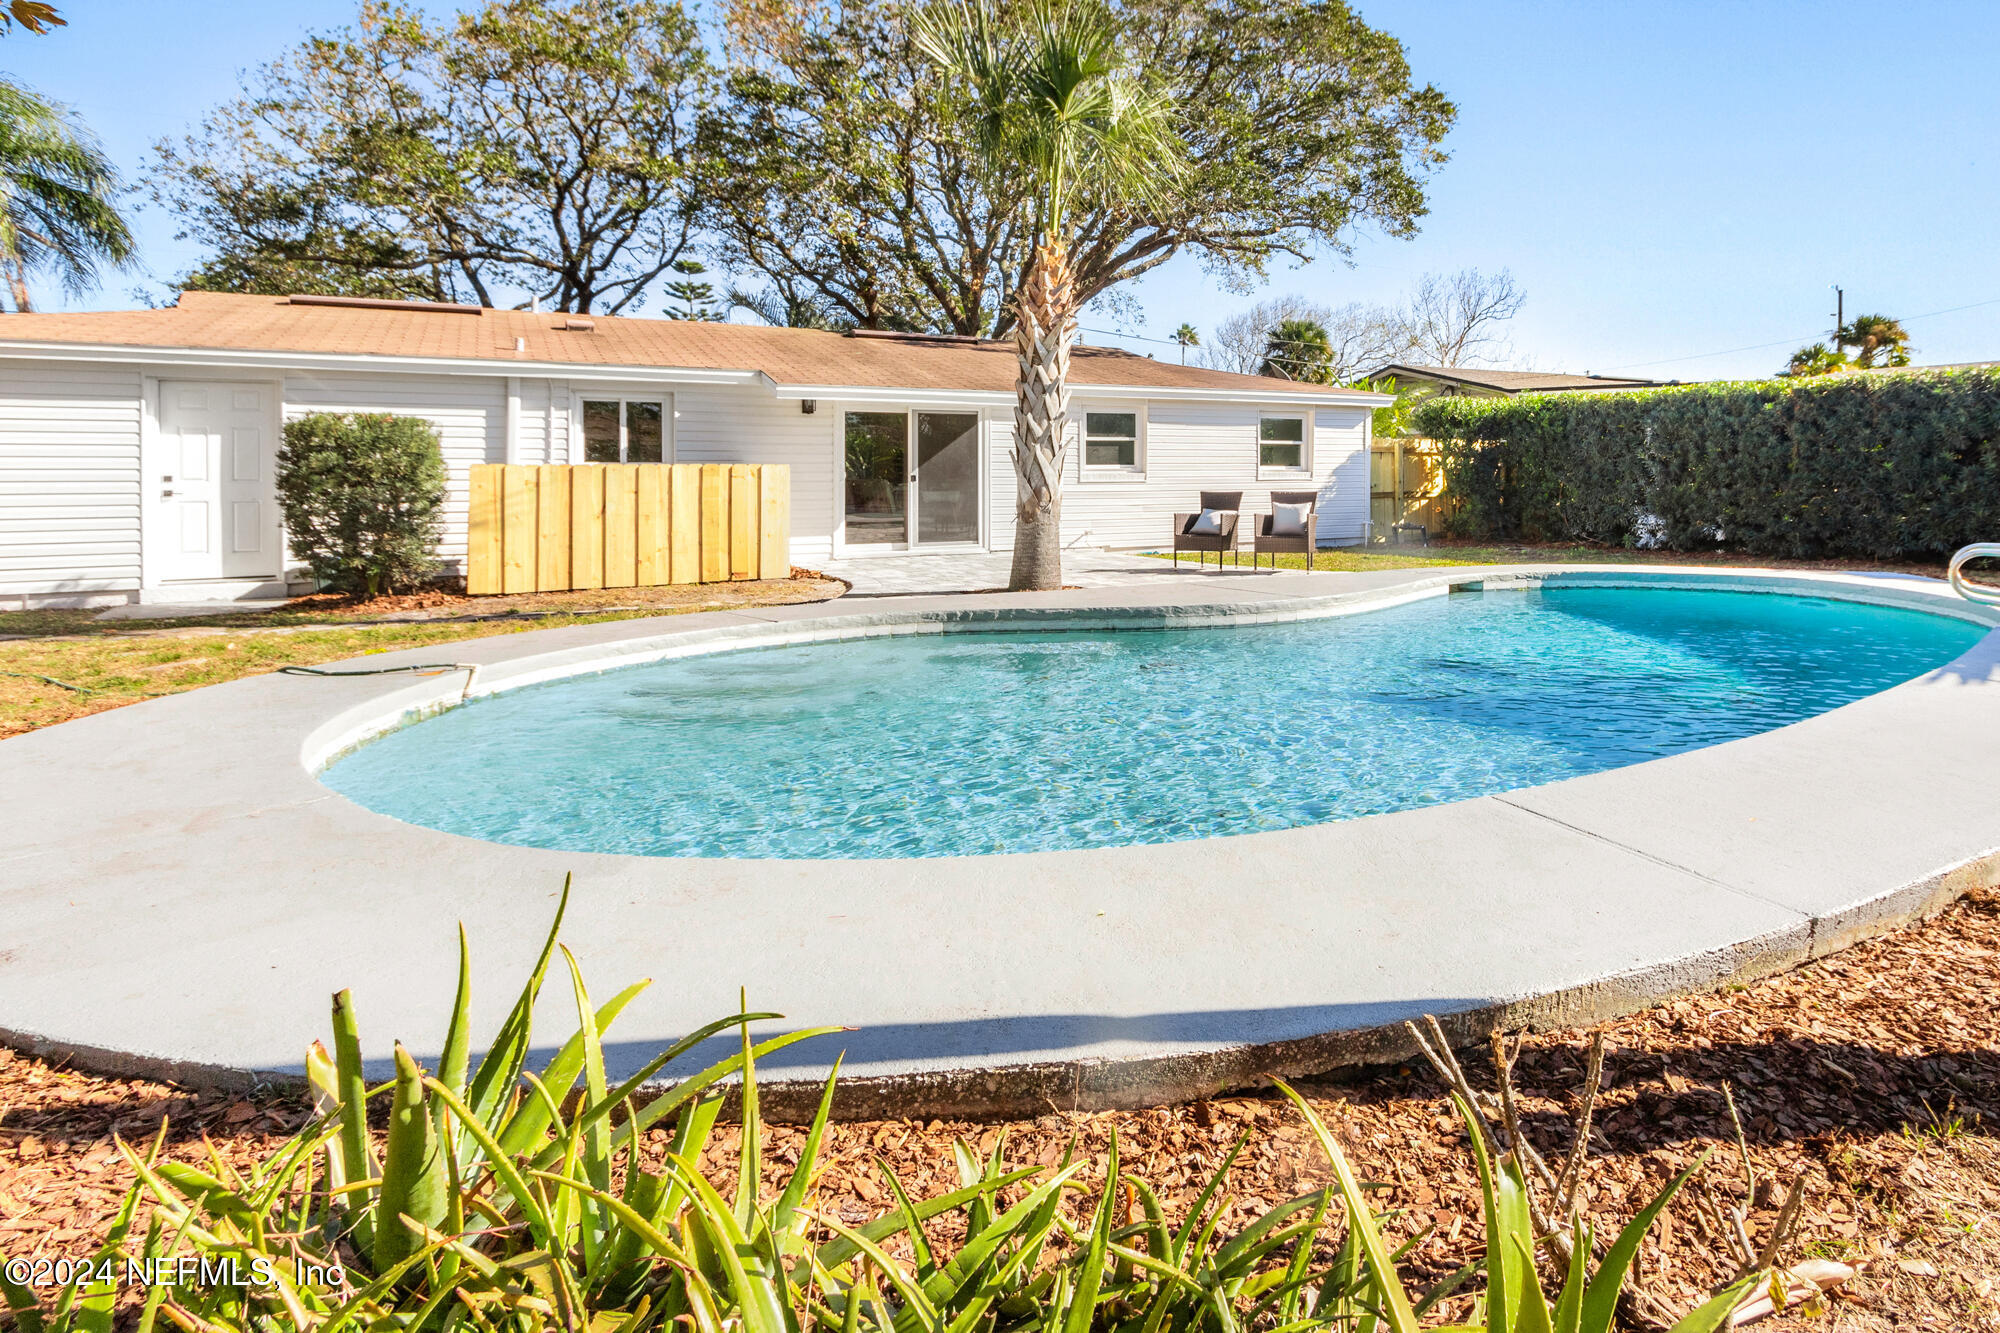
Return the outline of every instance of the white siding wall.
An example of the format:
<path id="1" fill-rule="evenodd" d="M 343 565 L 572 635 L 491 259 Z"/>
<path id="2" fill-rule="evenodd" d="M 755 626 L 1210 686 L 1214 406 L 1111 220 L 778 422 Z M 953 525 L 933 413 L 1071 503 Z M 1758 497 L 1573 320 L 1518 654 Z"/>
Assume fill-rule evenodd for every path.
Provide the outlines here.
<path id="1" fill-rule="evenodd" d="M 116 596 L 140 587 L 142 379 L 139 367 L 114 363 L 17 361 L 0 365 L 0 603 L 25 596 Z M 1080 449 L 1073 441 L 1064 510 L 1065 542 L 1114 547 L 1155 547 L 1169 537 L 1171 514 L 1196 508 L 1200 489 L 1242 489 L 1248 513 L 1266 512 L 1271 489 L 1303 489 L 1297 480 L 1258 477 L 1256 406 L 1155 401 L 1144 405 L 1078 398 L 1074 420 L 1091 407 L 1144 407 L 1144 478 L 1116 481 L 1081 476 Z M 837 429 L 845 405 L 828 400 L 813 415 L 757 386 L 681 386 L 672 390 L 676 461 L 784 463 L 792 468 L 793 560 L 810 564 L 830 558 L 836 521 Z M 286 419 L 314 411 L 371 411 L 423 417 L 438 429 L 449 471 L 449 511 L 440 553 L 452 567 L 463 564 L 468 466 L 507 460 L 507 382 L 504 377 L 366 373 L 294 374 L 283 380 Z M 1319 534 L 1323 545 L 1358 541 L 1369 507 L 1365 409 L 1320 409 L 1313 418 L 1313 483 L 1322 492 Z M 594 388 L 588 382 L 523 377 L 518 380 L 517 457 L 524 463 L 571 462 L 574 395 Z M 989 541 L 996 550 L 1012 546 L 1015 485 L 1010 458 L 1011 412 L 988 410 Z"/>
<path id="2" fill-rule="evenodd" d="M 1319 480 L 1320 497 L 1316 512 L 1316 531 L 1319 545 L 1354 545 L 1363 542 L 1370 511 L 1369 429 L 1373 414 L 1362 408 L 1319 409 L 1315 426 L 1315 472 Z"/>
<path id="3" fill-rule="evenodd" d="M 785 463 L 792 467 L 794 561 L 825 560 L 831 553 L 834 445 L 828 405 L 812 415 L 802 414 L 796 401 L 774 399 L 766 389 L 747 386 L 648 386 L 523 377 L 518 380 L 518 461 L 529 464 L 573 462 L 572 444 L 578 438 L 573 413 L 578 394 L 634 397 L 655 394 L 673 400 L 676 461 Z M 473 463 L 506 461 L 506 380 L 495 376 L 342 375 L 289 376 L 285 389 L 287 419 L 312 411 L 379 411 L 424 417 L 438 429 L 450 476 L 447 527 L 440 554 L 454 566 L 464 558 L 467 469 Z"/>
<path id="4" fill-rule="evenodd" d="M 520 378 L 518 382 L 518 456 L 514 461 L 524 464 L 567 463 L 567 412 L 560 407 L 569 400 L 566 382 L 537 378 Z M 502 458 L 491 461 L 508 461 Z"/>
<path id="5" fill-rule="evenodd" d="M 1077 425 L 1087 410 L 1132 410 L 1134 403 L 1077 397 L 1072 404 L 1069 458 L 1063 504 L 1064 544 L 1119 548 L 1160 546 L 1170 540 L 1173 514 L 1197 510 L 1202 489 L 1243 491 L 1243 534 L 1247 541 L 1253 516 L 1269 512 L 1271 491 L 1316 489 L 1320 492 L 1317 531 L 1321 546 L 1359 543 L 1368 511 L 1367 410 L 1359 408 L 1320 409 L 1314 415 L 1310 478 L 1259 475 L 1258 420 L 1267 409 L 1247 405 L 1154 401 L 1144 405 L 1143 476 L 1111 478 L 1083 475 Z M 1016 486 L 1011 459 L 1011 412 L 990 413 L 990 530 L 993 549 L 1011 549 Z"/>
<path id="6" fill-rule="evenodd" d="M 371 374 L 291 375 L 284 382 L 286 420 L 316 411 L 377 412 L 425 418 L 437 429 L 449 474 L 446 528 L 438 551 L 452 568 L 461 568 L 465 552 L 469 465 L 476 463 L 505 461 L 506 380 L 502 377 Z"/>
<path id="7" fill-rule="evenodd" d="M 140 586 L 141 375 L 137 367 L 103 363 L 15 361 L 0 365 L 0 607 L 26 595 L 113 599 Z"/>
<path id="8" fill-rule="evenodd" d="M 811 565 L 831 557 L 834 519 L 835 432 L 842 408 L 839 403 L 821 402 L 814 414 L 804 414 L 797 400 L 774 398 L 768 390 L 757 386 L 682 386 L 674 392 L 675 461 L 684 463 L 725 462 L 788 464 L 791 470 L 792 556 L 794 563 Z"/>

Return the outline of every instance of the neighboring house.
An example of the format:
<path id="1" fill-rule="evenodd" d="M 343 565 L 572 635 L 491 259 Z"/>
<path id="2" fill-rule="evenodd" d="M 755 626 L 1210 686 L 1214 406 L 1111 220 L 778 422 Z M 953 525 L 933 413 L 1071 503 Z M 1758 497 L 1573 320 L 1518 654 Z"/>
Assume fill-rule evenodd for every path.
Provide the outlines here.
<path id="1" fill-rule="evenodd" d="M 276 596 L 294 582 L 273 493 L 274 462 L 283 420 L 318 411 L 365 411 L 424 417 L 438 429 L 451 478 L 443 560 L 463 566 L 468 465 L 485 462 L 724 461 L 790 465 L 794 563 L 805 564 L 882 550 L 1011 550 L 1016 492 L 1010 454 L 1015 356 L 1008 342 L 526 312 L 352 298 L 251 296 L 185 292 L 174 307 L 132 312 L 0 315 L 0 606 Z M 1322 545 L 1360 542 L 1367 523 L 1370 410 L 1391 401 L 1382 395 L 1181 366 L 1111 349 L 1077 347 L 1072 364 L 1072 443 L 1062 516 L 1065 544 L 1141 548 L 1166 542 L 1173 513 L 1197 508 L 1200 489 L 1243 490 L 1246 511 L 1267 509 L 1270 489 L 1318 489 Z"/>
<path id="2" fill-rule="evenodd" d="M 1605 392 L 1662 387 L 1669 383 L 1636 378 L 1461 367 L 1443 367 L 1389 363 L 1371 371 L 1363 378 L 1367 383 L 1394 378 L 1399 389 L 1420 388 L 1429 393 L 1487 397 L 1534 393 L 1585 391 Z"/>

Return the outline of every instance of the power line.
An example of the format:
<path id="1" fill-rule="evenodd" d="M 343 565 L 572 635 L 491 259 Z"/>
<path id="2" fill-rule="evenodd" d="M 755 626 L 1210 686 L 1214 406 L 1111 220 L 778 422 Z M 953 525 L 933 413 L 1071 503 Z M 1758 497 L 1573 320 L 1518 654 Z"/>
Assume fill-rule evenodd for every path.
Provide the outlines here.
<path id="1" fill-rule="evenodd" d="M 1809 334 L 1799 338 L 1788 338 L 1762 344 L 1739 347 L 1706 353 L 1634 363 L 1620 363 L 1605 368 L 1611 370 L 1628 369 L 1681 363 L 1743 352 L 1793 345 L 1811 341 L 1818 334 Z M 1904 323 L 2000 304 L 2000 297 L 1988 300 L 1907 317 Z"/>
<path id="2" fill-rule="evenodd" d="M 1175 346 L 1182 346 L 1176 340 L 1162 339 L 1119 331 L 1078 325 L 1079 330 L 1123 339 Z M 1317 368 L 1326 363 L 1308 357 L 1271 354 L 1268 350 L 1259 356 L 1260 362 L 1269 362 L 1307 368 Z"/>
<path id="3" fill-rule="evenodd" d="M 1162 339 L 1120 331 L 1082 326 L 1078 326 L 1081 331 L 1101 334 L 1130 340 L 1148 342 L 1164 345 L 1181 346 L 1178 342 L 1172 339 Z"/>

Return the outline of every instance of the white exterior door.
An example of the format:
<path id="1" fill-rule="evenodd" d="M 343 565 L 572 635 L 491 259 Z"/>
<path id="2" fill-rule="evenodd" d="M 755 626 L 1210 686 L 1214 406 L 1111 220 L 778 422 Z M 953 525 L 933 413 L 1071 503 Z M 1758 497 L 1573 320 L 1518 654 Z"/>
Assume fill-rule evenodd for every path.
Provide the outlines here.
<path id="1" fill-rule="evenodd" d="M 215 580 L 277 577 L 281 571 L 280 527 L 272 475 L 275 453 L 273 388 L 264 385 L 218 382 L 161 381 L 156 467 L 149 469 L 155 504 L 160 506 L 151 529 L 161 543 L 155 576 L 162 580 Z"/>

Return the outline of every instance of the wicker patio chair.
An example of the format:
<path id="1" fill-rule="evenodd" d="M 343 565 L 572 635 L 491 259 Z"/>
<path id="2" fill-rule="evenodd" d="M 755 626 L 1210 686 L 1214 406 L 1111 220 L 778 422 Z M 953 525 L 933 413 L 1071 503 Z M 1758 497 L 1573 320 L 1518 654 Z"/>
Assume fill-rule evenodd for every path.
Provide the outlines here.
<path id="1" fill-rule="evenodd" d="M 1200 560 L 1205 564 L 1205 553 L 1212 551 L 1218 554 L 1218 568 L 1224 552 L 1236 553 L 1239 513 L 1243 492 L 1224 492 L 1202 491 L 1200 497 L 1201 511 L 1217 511 L 1220 517 L 1219 530 L 1214 532 L 1196 532 L 1190 531 L 1201 517 L 1201 513 L 1175 514 L 1173 560 L 1177 566 L 1179 554 L 1185 550 L 1196 552 Z"/>
<path id="2" fill-rule="evenodd" d="M 1275 555 L 1282 553 L 1306 554 L 1308 571 L 1312 570 L 1316 551 L 1316 511 L 1317 493 L 1312 491 L 1273 491 L 1270 498 L 1274 508 L 1279 505 L 1306 506 L 1307 510 L 1303 518 L 1302 531 L 1296 534 L 1280 534 L 1272 532 L 1276 513 L 1261 515 L 1253 540 L 1253 569 L 1257 566 L 1261 553 L 1274 554 L 1273 571 L 1276 567 Z"/>

